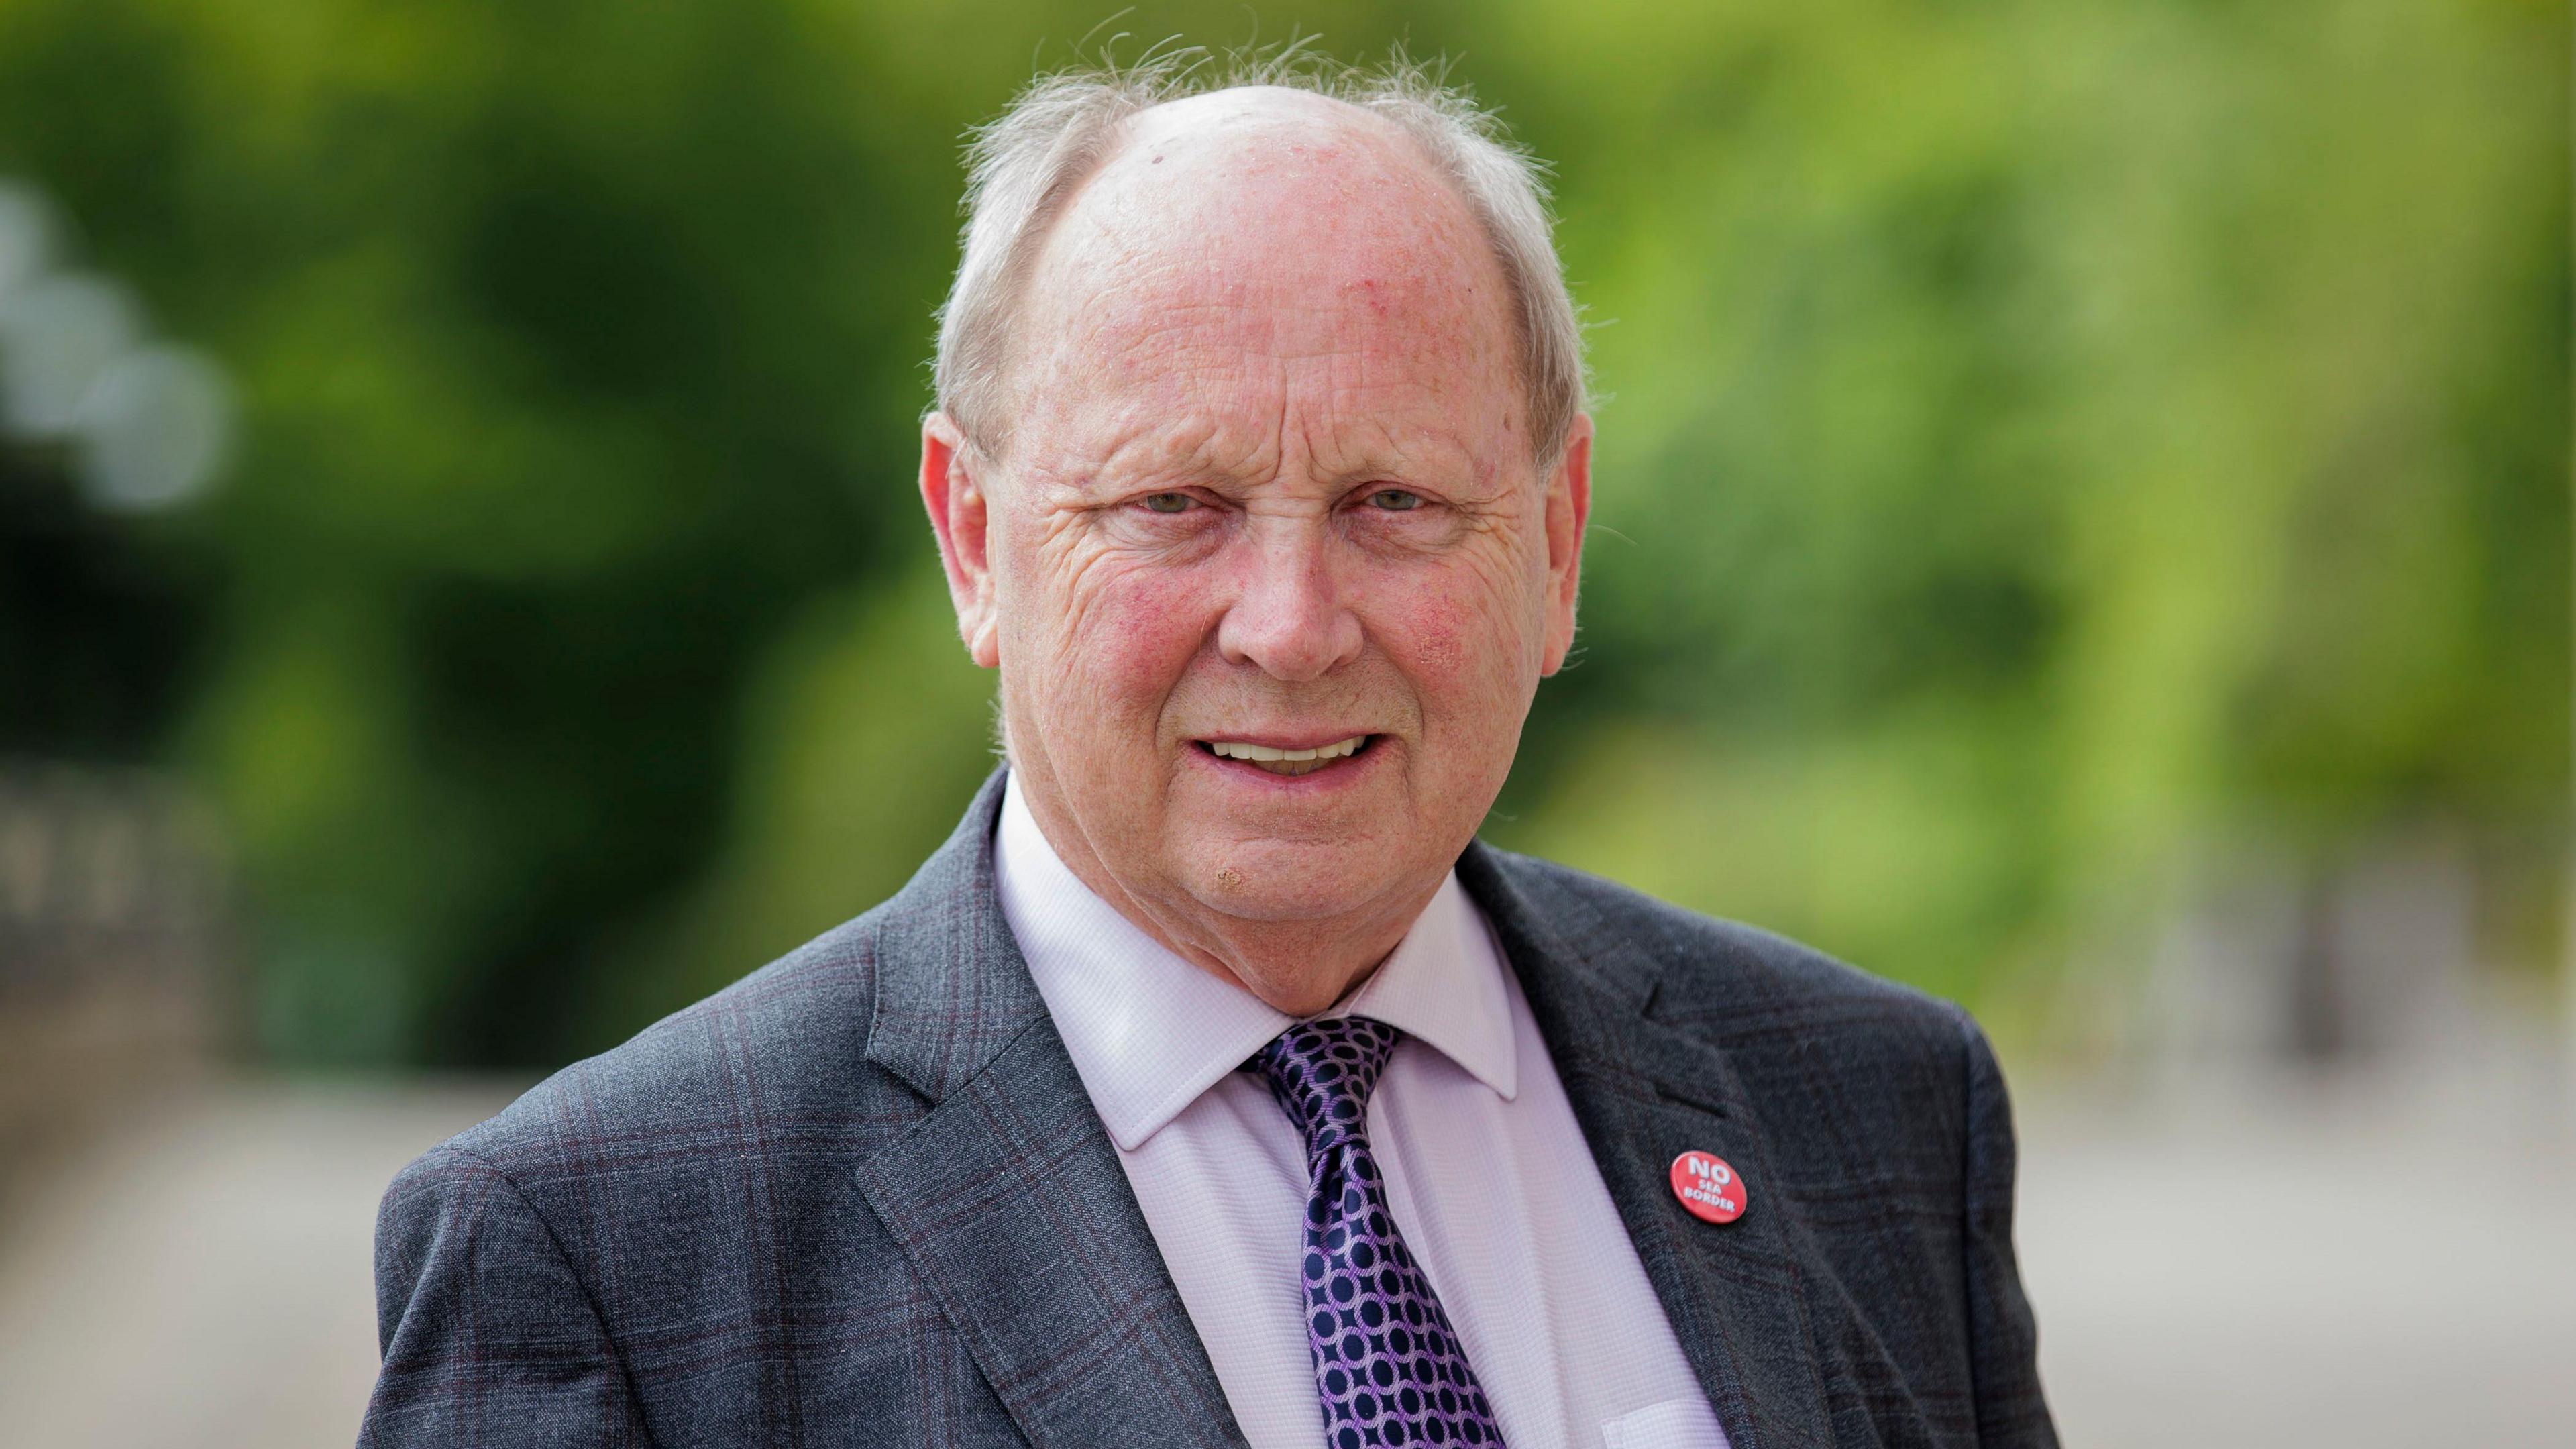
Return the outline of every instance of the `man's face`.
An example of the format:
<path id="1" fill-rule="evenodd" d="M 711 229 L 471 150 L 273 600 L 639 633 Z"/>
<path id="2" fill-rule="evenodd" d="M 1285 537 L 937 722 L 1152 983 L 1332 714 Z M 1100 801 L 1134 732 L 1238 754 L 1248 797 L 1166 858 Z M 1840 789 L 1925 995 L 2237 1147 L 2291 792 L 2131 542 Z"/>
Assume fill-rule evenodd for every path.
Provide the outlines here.
<path id="1" fill-rule="evenodd" d="M 1000 668 L 1004 717 L 1023 790 L 1067 860 L 1185 939 L 1211 917 L 1278 922 L 1419 911 L 1502 786 L 1536 685 L 1569 647 L 1589 431 L 1550 478 L 1537 476 L 1503 277 L 1469 212 L 1400 138 L 1336 125 L 1319 101 L 1219 95 L 1153 112 L 1052 231 L 1025 294 L 1000 459 L 967 458 L 984 499 L 986 581 L 958 600 L 970 644 Z"/>

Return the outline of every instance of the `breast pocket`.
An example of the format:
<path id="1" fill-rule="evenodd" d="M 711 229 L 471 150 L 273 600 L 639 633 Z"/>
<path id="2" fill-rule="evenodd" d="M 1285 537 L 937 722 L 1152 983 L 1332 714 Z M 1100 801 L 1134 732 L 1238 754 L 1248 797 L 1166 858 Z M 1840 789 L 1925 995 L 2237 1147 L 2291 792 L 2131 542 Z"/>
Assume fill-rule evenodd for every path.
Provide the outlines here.
<path id="1" fill-rule="evenodd" d="M 1728 1449 L 1728 1439 L 1705 1400 L 1694 1396 L 1663 1401 L 1605 1422 L 1602 1427 L 1604 1449 Z"/>

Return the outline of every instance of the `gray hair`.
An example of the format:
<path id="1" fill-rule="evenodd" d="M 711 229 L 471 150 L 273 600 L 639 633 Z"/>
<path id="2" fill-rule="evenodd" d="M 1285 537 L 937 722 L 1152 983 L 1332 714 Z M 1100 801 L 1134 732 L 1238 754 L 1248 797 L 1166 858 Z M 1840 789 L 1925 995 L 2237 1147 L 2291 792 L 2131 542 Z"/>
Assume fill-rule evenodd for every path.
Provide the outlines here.
<path id="1" fill-rule="evenodd" d="M 1499 261 L 1513 309 L 1535 455 L 1543 470 L 1555 465 L 1586 402 L 1582 327 L 1554 247 L 1544 166 L 1508 136 L 1498 119 L 1444 77 L 1399 54 L 1369 70 L 1322 65 L 1294 48 L 1213 73 L 1202 52 L 1151 54 L 1137 64 L 1060 72 L 1035 80 L 997 119 L 977 130 L 968 149 L 962 257 L 940 320 L 934 371 L 937 407 L 979 448 L 992 453 L 1000 441 L 1001 387 L 1020 293 L 1049 229 L 1079 188 L 1115 151 L 1133 117 L 1172 100 L 1243 86 L 1284 86 L 1336 99 L 1391 122 L 1415 141 L 1466 202 Z"/>

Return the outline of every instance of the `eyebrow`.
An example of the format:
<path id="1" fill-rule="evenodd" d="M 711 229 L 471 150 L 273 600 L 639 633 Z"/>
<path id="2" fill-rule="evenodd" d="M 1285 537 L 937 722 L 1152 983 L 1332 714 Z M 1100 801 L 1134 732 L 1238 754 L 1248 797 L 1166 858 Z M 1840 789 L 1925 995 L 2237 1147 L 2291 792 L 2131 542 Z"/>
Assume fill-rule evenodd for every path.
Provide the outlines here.
<path id="1" fill-rule="evenodd" d="M 1170 426 L 1142 426 L 1114 442 L 1100 457 L 1085 460 L 1074 469 L 1050 470 L 1054 481 L 1083 493 L 1160 481 L 1219 487 L 1259 480 L 1255 474 L 1220 455 L 1245 451 L 1222 446 L 1228 425 L 1214 418 L 1182 418 Z M 1350 459 L 1316 475 L 1337 491 L 1378 479 L 1484 490 L 1501 470 L 1498 460 L 1482 456 L 1454 438 L 1429 437 L 1412 450 L 1399 450 L 1390 437 L 1357 440 Z M 1275 461 L 1277 449 L 1272 440 L 1254 440 L 1248 449 Z"/>

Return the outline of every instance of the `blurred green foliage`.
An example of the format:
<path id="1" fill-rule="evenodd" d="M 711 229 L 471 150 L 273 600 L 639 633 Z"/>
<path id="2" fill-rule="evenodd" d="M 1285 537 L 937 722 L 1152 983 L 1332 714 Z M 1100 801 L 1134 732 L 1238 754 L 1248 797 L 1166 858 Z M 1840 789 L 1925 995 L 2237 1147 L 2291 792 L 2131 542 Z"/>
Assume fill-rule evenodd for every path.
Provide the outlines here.
<path id="1" fill-rule="evenodd" d="M 2073 961 L 2117 961 L 2169 907 L 2177 873 L 2213 843 L 2253 836 L 2321 868 L 2375 835 L 2436 827 L 2474 842 L 2503 955 L 2546 960 L 2568 814 L 2569 20 L 2551 0 L 1832 0 L 1803 6 L 1499 0 L 1404 6 L 1339 1 L 1286 13 L 1336 54 L 1439 53 L 1558 170 L 1563 252 L 1592 318 L 1603 444 L 1581 659 L 1545 691 L 1491 835 L 1773 928 L 2008 1015 Z M 1094 27 L 1098 10 L 1038 0 L 0 0 L 0 171 L 44 186 L 83 228 L 85 253 L 233 371 L 248 447 L 223 490 L 182 511 L 36 537 L 39 462 L 9 461 L 8 658 L 57 678 L 72 658 L 150 677 L 113 721 L 22 680 L 0 691 L 0 748 L 163 758 L 193 773 L 229 822 L 246 888 L 258 1042 L 282 1060 L 549 1063 L 604 1044 L 884 896 L 940 837 L 989 763 L 989 686 L 956 649 L 911 488 L 932 313 L 953 260 L 959 136 Z M 1134 9 L 1124 41 L 1255 39 L 1237 3 Z"/>

